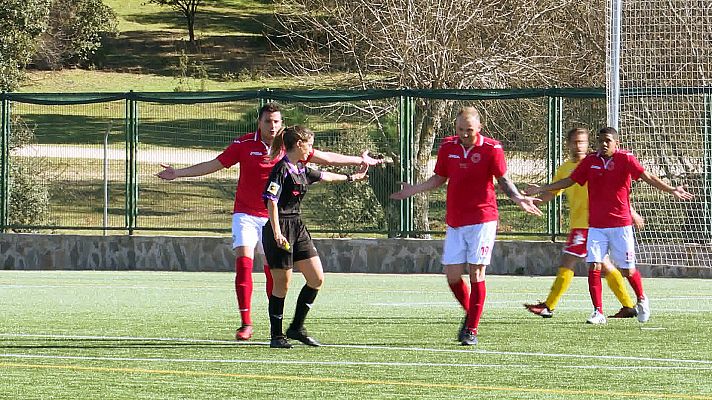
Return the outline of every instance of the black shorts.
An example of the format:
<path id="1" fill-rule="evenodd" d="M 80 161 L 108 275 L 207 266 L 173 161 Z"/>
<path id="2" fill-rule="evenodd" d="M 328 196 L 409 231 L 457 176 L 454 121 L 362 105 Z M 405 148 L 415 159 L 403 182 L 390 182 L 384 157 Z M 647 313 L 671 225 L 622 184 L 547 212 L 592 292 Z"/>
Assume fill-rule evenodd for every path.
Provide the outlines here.
<path id="1" fill-rule="evenodd" d="M 305 260 L 319 255 L 313 243 L 310 235 L 300 217 L 280 217 L 279 223 L 282 234 L 289 242 L 291 252 L 281 248 L 277 244 L 274 238 L 274 233 L 271 225 L 269 222 L 264 226 L 262 241 L 264 251 L 268 266 L 272 269 L 292 269 L 295 262 Z"/>

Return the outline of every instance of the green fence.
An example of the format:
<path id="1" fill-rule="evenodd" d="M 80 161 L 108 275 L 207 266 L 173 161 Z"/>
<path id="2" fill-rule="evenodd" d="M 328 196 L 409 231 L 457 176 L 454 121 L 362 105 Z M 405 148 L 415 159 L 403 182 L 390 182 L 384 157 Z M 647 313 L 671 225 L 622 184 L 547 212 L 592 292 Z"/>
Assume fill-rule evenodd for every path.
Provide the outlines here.
<path id="1" fill-rule="evenodd" d="M 388 200 L 388 195 L 399 187 L 398 182 L 415 182 L 419 173 L 432 172 L 439 138 L 453 134 L 454 113 L 463 105 L 473 105 L 481 111 L 486 134 L 503 142 L 507 154 L 510 177 L 518 184 L 548 181 L 565 154 L 563 143 L 564 132 L 575 125 L 597 130 L 607 119 L 604 89 L 534 89 L 530 90 L 438 90 L 307 91 L 275 91 L 172 93 L 2 94 L 1 188 L 0 224 L 3 231 L 80 232 L 100 231 L 117 234 L 152 232 L 228 232 L 238 168 L 227 169 L 202 177 L 165 182 L 155 177 L 162 162 L 181 167 L 213 159 L 238 135 L 256 130 L 257 109 L 268 100 L 281 103 L 286 124 L 306 124 L 316 133 L 315 148 L 355 155 L 366 149 L 393 159 L 393 164 L 371 170 L 369 181 L 355 185 L 335 184 L 314 185 L 305 201 L 304 217 L 313 232 L 337 236 L 356 235 L 409 236 L 426 233 L 441 233 L 444 229 L 445 196 L 443 188 L 428 195 L 424 208 L 415 200 L 396 202 Z M 536 218 L 523 213 L 500 193 L 500 234 L 554 237 L 567 230 L 560 200 L 545 206 L 547 218 Z M 420 133 L 434 103 L 445 104 L 446 114 L 435 126 L 435 145 L 426 163 L 415 158 Z M 427 213 L 427 225 L 421 224 Z"/>

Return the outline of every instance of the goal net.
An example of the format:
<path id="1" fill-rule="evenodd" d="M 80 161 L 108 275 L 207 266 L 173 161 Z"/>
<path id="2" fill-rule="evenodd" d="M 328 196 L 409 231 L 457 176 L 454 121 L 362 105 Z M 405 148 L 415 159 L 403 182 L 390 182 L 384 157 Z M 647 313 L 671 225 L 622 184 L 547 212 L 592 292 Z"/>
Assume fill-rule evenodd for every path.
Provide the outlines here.
<path id="1" fill-rule="evenodd" d="M 700 268 L 700 275 L 712 266 L 712 0 L 608 0 L 608 74 L 607 85 L 610 125 L 618 128 L 621 136 L 621 147 L 633 151 L 647 170 L 659 176 L 671 185 L 685 185 L 696 197 L 691 201 L 681 201 L 644 183 L 633 183 L 632 203 L 646 220 L 646 227 L 637 232 L 638 248 L 637 261 L 639 265 L 687 268 Z"/>

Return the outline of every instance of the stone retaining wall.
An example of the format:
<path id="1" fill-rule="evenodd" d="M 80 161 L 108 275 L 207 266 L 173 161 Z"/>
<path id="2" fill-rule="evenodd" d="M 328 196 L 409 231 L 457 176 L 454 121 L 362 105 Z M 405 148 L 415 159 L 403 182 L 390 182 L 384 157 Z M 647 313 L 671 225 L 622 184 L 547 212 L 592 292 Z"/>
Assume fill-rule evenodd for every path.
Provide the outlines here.
<path id="1" fill-rule="evenodd" d="M 0 268 L 14 270 L 150 270 L 173 271 L 234 271 L 234 257 L 229 238 L 208 237 L 133 236 L 42 235 L 32 234 L 0 234 Z M 326 272 L 377 273 L 440 273 L 441 240 L 403 239 L 314 239 Z M 488 274 L 521 275 L 556 275 L 562 243 L 526 241 L 498 241 L 495 247 L 491 264 L 488 270 Z M 688 268 L 640 265 L 643 276 L 660 276 L 708 278 L 712 277 L 712 268 Z M 585 275 L 585 266 L 582 262 L 575 271 L 579 275 Z M 255 270 L 260 270 L 261 262 L 257 261 Z"/>

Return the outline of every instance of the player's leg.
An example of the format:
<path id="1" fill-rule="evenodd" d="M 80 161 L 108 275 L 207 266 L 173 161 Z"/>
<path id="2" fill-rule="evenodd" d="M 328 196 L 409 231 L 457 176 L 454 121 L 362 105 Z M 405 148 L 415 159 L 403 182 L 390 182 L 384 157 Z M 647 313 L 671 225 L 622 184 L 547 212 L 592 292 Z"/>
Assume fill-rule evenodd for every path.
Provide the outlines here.
<path id="1" fill-rule="evenodd" d="M 467 258 L 466 253 L 467 248 L 462 228 L 453 228 L 448 226 L 446 229 L 446 234 L 443 246 L 443 255 L 441 260 L 448 285 L 451 291 L 464 310 L 464 315 L 461 326 L 458 331 L 457 340 L 462 342 L 462 336 L 465 328 L 470 301 L 470 290 L 463 278 L 465 271 Z"/>
<path id="2" fill-rule="evenodd" d="M 273 287 L 269 298 L 268 307 L 268 311 L 270 322 L 270 347 L 275 348 L 291 348 L 292 346 L 287 340 L 284 334 L 283 325 L 284 304 L 292 276 L 293 263 L 292 254 L 282 248 L 276 243 L 271 225 L 267 224 L 263 229 L 262 242 L 266 261 L 269 266 L 273 282 Z M 283 220 L 280 220 L 280 228 L 284 236 L 289 240 L 290 236 L 288 228 L 286 228 Z"/>
<path id="3" fill-rule="evenodd" d="M 556 276 L 549 293 L 545 301 L 537 304 L 524 304 L 525 308 L 534 314 L 545 318 L 549 318 L 553 316 L 553 312 L 564 293 L 567 291 L 574 277 L 574 270 L 576 263 L 586 256 L 586 241 L 588 233 L 588 229 L 580 229 L 572 229 L 567 239 L 567 243 L 562 252 L 561 263 Z"/>
<path id="4" fill-rule="evenodd" d="M 613 315 L 609 316 L 609 318 L 631 318 L 636 316 L 635 304 L 632 300 L 627 291 L 625 286 L 623 277 L 620 271 L 614 266 L 607 257 L 602 264 L 602 271 L 609 287 L 613 292 L 621 304 L 620 310 Z"/>
<path id="5" fill-rule="evenodd" d="M 283 331 L 283 322 L 284 306 L 285 300 L 292 275 L 292 269 L 271 268 L 271 271 L 274 283 L 273 290 L 268 303 L 268 310 L 270 322 L 270 347 L 275 348 L 290 348 L 293 346 L 287 341 Z"/>
<path id="6" fill-rule="evenodd" d="M 285 334 L 288 338 L 297 340 L 309 346 L 320 346 L 320 342 L 309 336 L 304 326 L 305 319 L 311 308 L 324 281 L 324 276 L 322 264 L 310 236 L 301 220 L 296 220 L 290 230 L 290 236 L 295 238 L 292 247 L 293 254 L 292 255 L 295 267 L 302 273 L 306 281 L 299 294 L 293 319 Z"/>
<path id="7" fill-rule="evenodd" d="M 490 262 L 495 240 L 497 225 L 497 221 L 493 221 L 480 224 L 464 227 L 465 237 L 467 244 L 467 261 L 469 268 L 469 272 L 471 287 L 470 305 L 468 309 L 466 326 L 461 345 L 476 345 L 478 341 L 477 337 L 479 322 L 484 309 L 484 305 L 486 297 L 485 271 Z"/>
<path id="8" fill-rule="evenodd" d="M 287 338 L 298 340 L 307 345 L 317 347 L 321 344 L 308 334 L 304 325 L 307 315 L 311 309 L 324 280 L 323 268 L 319 257 L 315 256 L 305 260 L 295 261 L 295 266 L 303 275 L 306 281 L 300 292 L 298 297 L 293 320 L 286 332 Z"/>
<path id="9" fill-rule="evenodd" d="M 636 307 L 637 317 L 640 322 L 647 322 L 650 316 L 650 310 L 649 301 L 644 292 L 641 275 L 635 265 L 635 241 L 632 226 L 615 228 L 615 235 L 611 241 L 611 259 L 620 269 L 622 274 L 627 278 L 636 295 L 637 300 Z"/>
<path id="10" fill-rule="evenodd" d="M 255 253 L 254 249 L 260 242 L 262 225 L 264 225 L 265 219 L 241 213 L 233 214 L 232 225 L 232 230 L 233 248 L 236 254 L 235 265 L 235 292 L 241 319 L 241 326 L 237 331 L 235 336 L 237 340 L 247 340 L 252 336 L 253 332 L 251 314 L 251 301 L 253 289 L 253 281 L 252 277 L 253 263 Z"/>
<path id="11" fill-rule="evenodd" d="M 477 338 L 479 322 L 483 312 L 486 295 L 485 273 L 486 269 L 486 265 L 478 264 L 472 264 L 468 266 L 471 285 L 471 294 L 469 311 L 468 312 L 466 325 L 461 342 L 462 345 L 475 345 L 479 342 Z"/>
<path id="12" fill-rule="evenodd" d="M 602 289 L 601 276 L 602 264 L 608 251 L 608 238 L 606 229 L 589 228 L 587 244 L 587 252 L 586 261 L 589 265 L 588 276 L 588 280 L 589 292 L 594 309 L 592 314 L 586 322 L 592 324 L 605 324 L 606 320 L 602 310 Z"/>

